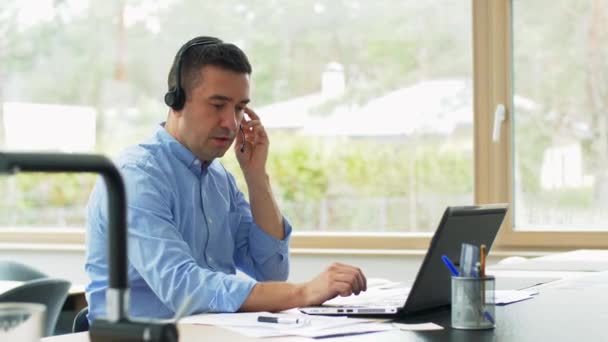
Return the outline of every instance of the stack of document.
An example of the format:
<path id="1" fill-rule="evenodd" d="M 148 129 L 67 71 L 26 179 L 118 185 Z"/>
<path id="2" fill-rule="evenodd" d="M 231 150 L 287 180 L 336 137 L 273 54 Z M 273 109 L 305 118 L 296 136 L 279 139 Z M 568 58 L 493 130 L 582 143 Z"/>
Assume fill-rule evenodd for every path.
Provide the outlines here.
<path id="1" fill-rule="evenodd" d="M 180 320 L 180 324 L 202 324 L 218 326 L 251 337 L 303 336 L 316 338 L 348 335 L 384 331 L 395 329 L 394 325 L 373 319 L 364 319 L 341 317 L 312 316 L 294 313 L 274 313 L 264 312 L 217 314 L 204 314 L 187 317 Z M 259 322 L 259 317 L 283 319 L 292 323 Z M 298 319 L 298 323 L 293 323 L 294 319 Z"/>

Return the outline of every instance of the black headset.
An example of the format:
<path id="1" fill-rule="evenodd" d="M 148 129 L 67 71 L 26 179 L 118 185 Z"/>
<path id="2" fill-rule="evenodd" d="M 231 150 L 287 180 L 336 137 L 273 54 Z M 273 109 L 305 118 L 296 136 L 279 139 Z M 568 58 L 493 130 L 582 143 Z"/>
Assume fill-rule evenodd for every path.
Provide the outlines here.
<path id="1" fill-rule="evenodd" d="M 175 77 L 175 85 L 168 90 L 164 97 L 165 104 L 175 110 L 181 110 L 185 103 L 186 98 L 184 89 L 181 86 L 181 73 L 182 59 L 187 50 L 195 46 L 204 46 L 217 45 L 224 42 L 218 38 L 202 36 L 194 39 L 190 42 L 181 47 L 176 56 Z M 245 134 L 242 126 L 238 126 L 243 137 L 243 141 L 239 151 L 245 152 Z"/>
<path id="2" fill-rule="evenodd" d="M 181 71 L 183 55 L 185 54 L 187 50 L 195 46 L 207 46 L 220 44 L 224 42 L 218 38 L 202 36 L 194 39 L 190 42 L 181 47 L 176 56 L 175 77 L 175 85 L 169 89 L 164 98 L 165 104 L 175 110 L 181 110 L 185 103 L 186 98 L 184 90 L 181 85 Z"/>

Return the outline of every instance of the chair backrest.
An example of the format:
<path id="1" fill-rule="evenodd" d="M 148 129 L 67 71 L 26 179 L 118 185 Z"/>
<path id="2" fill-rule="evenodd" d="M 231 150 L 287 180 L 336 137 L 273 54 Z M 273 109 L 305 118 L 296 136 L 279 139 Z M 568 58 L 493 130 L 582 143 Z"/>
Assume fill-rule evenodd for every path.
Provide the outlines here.
<path id="1" fill-rule="evenodd" d="M 75 317 L 73 322 L 72 331 L 73 333 L 80 332 L 88 331 L 89 329 L 89 322 L 87 317 L 88 313 L 88 307 L 84 307 L 86 308 L 81 309 Z"/>
<path id="2" fill-rule="evenodd" d="M 47 275 L 27 265 L 12 261 L 0 260 L 0 280 L 24 281 L 28 281 L 36 279 L 44 278 L 48 278 Z"/>
<path id="3" fill-rule="evenodd" d="M 69 292 L 70 284 L 68 281 L 60 279 L 46 278 L 29 281 L 4 293 L 0 294 L 0 302 L 27 302 L 44 304 L 46 306 L 44 336 L 52 336 L 61 310 Z"/>

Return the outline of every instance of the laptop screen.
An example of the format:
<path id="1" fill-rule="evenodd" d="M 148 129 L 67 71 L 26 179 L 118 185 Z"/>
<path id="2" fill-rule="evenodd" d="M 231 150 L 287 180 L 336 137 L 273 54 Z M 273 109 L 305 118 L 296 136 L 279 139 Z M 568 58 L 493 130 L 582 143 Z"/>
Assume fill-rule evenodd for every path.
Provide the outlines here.
<path id="1" fill-rule="evenodd" d="M 447 207 L 438 227 L 431 241 L 430 246 L 418 272 L 405 305 L 402 312 L 406 314 L 447 305 L 451 303 L 451 274 L 441 259 L 442 255 L 447 255 L 458 266 L 462 242 L 477 245 L 485 244 L 489 252 L 507 211 L 508 205 L 504 204 L 493 204 L 489 205 L 458 207 Z"/>

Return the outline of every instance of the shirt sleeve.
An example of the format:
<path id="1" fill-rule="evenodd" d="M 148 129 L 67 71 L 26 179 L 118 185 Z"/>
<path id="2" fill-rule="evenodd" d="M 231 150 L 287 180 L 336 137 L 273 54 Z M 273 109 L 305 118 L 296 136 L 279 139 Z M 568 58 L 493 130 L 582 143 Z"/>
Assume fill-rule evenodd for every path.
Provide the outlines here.
<path id="1" fill-rule="evenodd" d="M 171 209 L 171 191 L 165 182 L 166 178 L 156 170 L 139 166 L 127 165 L 120 169 L 126 180 L 128 203 L 128 240 L 129 246 L 128 255 L 130 264 L 141 276 L 161 301 L 169 308 L 175 312 L 187 298 L 192 297 L 187 314 L 202 312 L 234 312 L 239 309 L 255 285 L 254 280 L 220 272 L 216 272 L 200 267 L 192 255 L 189 247 L 177 229 Z"/>
<path id="2" fill-rule="evenodd" d="M 236 246 L 235 251 L 235 263 L 238 268 L 250 276 L 259 281 L 286 281 L 289 275 L 289 244 L 292 228 L 287 220 L 283 217 L 283 224 L 285 232 L 285 236 L 283 240 L 279 240 L 265 232 L 260 227 L 255 224 L 252 214 L 250 205 L 245 198 L 243 193 L 237 189 L 235 179 L 230 175 L 231 188 L 235 191 L 237 210 L 240 215 L 240 220 L 235 239 Z"/>

